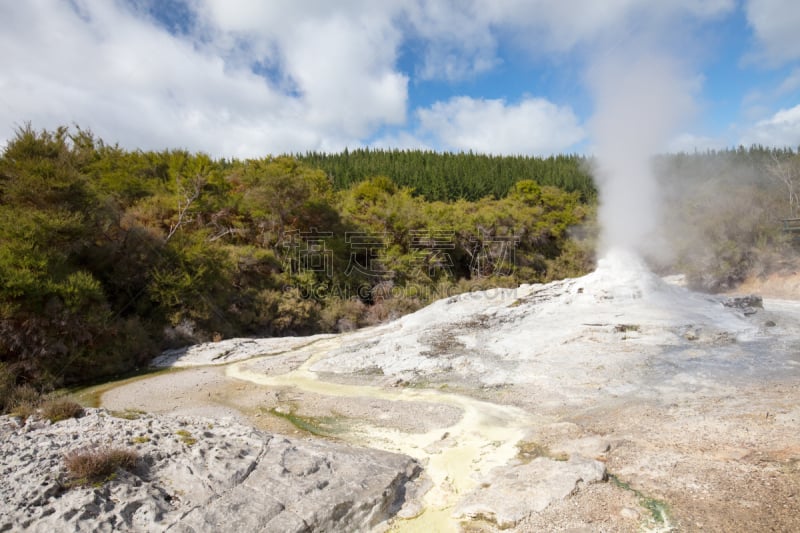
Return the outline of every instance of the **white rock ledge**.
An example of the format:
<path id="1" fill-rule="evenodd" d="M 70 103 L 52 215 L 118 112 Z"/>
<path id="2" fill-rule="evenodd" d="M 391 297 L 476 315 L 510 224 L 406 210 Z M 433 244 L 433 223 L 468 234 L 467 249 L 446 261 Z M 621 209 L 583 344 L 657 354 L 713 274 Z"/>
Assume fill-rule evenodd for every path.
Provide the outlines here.
<path id="1" fill-rule="evenodd" d="M 417 477 L 421 470 L 417 462 L 407 456 L 316 441 L 292 440 L 260 431 L 228 420 L 144 415 L 135 420 L 118 419 L 104 409 L 87 409 L 85 416 L 56 423 L 30 419 L 25 423 L 7 416 L 0 417 L 0 531 L 85 532 L 106 531 L 283 531 L 321 531 L 368 530 L 391 516 L 401 506 L 406 482 Z M 97 487 L 66 488 L 65 452 L 98 445 L 107 445 L 135 449 L 141 458 L 133 472 L 118 471 L 116 478 Z"/>

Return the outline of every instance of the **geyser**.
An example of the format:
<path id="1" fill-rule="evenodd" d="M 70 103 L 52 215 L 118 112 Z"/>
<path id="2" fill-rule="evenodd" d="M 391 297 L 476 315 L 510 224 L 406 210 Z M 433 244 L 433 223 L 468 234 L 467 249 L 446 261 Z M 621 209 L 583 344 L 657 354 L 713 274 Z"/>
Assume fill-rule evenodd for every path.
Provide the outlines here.
<path id="1" fill-rule="evenodd" d="M 672 135 L 692 110 L 691 85 L 673 59 L 657 54 L 641 54 L 634 58 L 617 56 L 597 62 L 589 72 L 589 84 L 594 96 L 596 109 L 590 124 L 595 158 L 593 171 L 600 193 L 599 220 L 602 228 L 598 254 L 601 258 L 616 247 L 641 255 L 647 252 L 659 220 L 659 192 L 651 164 L 652 156 L 664 148 Z"/>

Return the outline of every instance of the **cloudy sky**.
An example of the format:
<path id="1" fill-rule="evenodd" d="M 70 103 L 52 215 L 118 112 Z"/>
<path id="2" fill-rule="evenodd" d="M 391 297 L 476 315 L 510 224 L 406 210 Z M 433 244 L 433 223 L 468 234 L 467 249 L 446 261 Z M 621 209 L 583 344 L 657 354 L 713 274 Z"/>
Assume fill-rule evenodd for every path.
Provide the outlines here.
<path id="1" fill-rule="evenodd" d="M 107 142 L 133 149 L 187 148 L 216 156 L 243 157 L 312 150 L 331 151 L 365 146 L 544 155 L 566 152 L 591 153 L 597 144 L 591 125 L 598 115 L 598 86 L 605 92 L 626 87 L 629 73 L 641 66 L 668 63 L 675 76 L 662 86 L 656 74 L 650 87 L 645 69 L 631 76 L 642 90 L 657 96 L 659 87 L 684 92 L 681 120 L 675 124 L 664 149 L 689 150 L 753 144 L 799 147 L 800 137 L 800 2 L 793 0 L 252 0 L 8 0 L 0 2 L 0 142 L 5 143 L 19 126 L 29 122 L 37 129 L 75 124 L 93 131 Z"/>

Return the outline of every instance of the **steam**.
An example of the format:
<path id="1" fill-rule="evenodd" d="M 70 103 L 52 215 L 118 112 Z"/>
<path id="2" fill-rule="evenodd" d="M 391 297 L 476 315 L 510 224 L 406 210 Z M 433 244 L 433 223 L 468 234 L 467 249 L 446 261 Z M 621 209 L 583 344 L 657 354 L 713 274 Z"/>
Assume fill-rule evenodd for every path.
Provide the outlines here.
<path id="1" fill-rule="evenodd" d="M 692 111 L 692 83 L 682 72 L 677 62 L 668 56 L 653 53 L 624 58 L 606 59 L 596 63 L 589 73 L 589 85 L 595 98 L 595 112 L 590 124 L 596 157 L 594 172 L 600 195 L 599 217 L 601 232 L 599 255 L 603 256 L 613 249 L 623 249 L 638 255 L 645 255 L 655 236 L 659 220 L 660 194 L 652 165 L 652 156 L 666 148 L 670 139 Z"/>

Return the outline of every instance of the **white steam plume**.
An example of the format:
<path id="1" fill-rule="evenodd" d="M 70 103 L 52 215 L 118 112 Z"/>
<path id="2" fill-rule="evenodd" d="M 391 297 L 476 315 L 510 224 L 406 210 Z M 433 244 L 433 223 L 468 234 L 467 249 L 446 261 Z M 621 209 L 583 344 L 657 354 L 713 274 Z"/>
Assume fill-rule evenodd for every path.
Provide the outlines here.
<path id="1" fill-rule="evenodd" d="M 682 74 L 678 64 L 669 57 L 656 54 L 641 54 L 633 58 L 622 59 L 618 56 L 595 63 L 588 76 L 595 100 L 595 112 L 590 125 L 596 159 L 594 173 L 600 195 L 599 218 L 602 230 L 599 253 L 601 257 L 613 249 L 622 248 L 637 254 L 643 254 L 654 235 L 659 219 L 659 193 L 652 167 L 652 156 L 663 150 L 678 127 L 689 115 L 693 108 L 692 93 L 692 82 Z"/>

